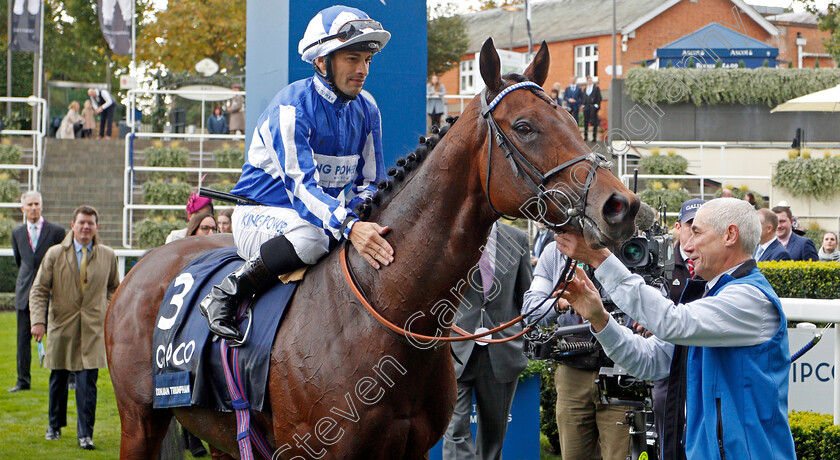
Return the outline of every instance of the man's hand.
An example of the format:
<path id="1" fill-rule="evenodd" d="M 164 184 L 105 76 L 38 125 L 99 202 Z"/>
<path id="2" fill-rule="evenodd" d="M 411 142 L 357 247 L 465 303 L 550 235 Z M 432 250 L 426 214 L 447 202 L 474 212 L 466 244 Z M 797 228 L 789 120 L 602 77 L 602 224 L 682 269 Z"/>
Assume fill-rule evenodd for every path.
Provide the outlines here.
<path id="1" fill-rule="evenodd" d="M 607 249 L 593 249 L 589 247 L 582 235 L 575 233 L 561 233 L 555 235 L 555 240 L 557 244 L 557 248 L 564 254 L 575 260 L 582 262 L 594 268 L 599 267 L 612 253 Z"/>
<path id="2" fill-rule="evenodd" d="M 102 112 L 103 111 L 102 108 L 96 108 L 95 111 L 96 114 L 98 114 Z"/>
<path id="3" fill-rule="evenodd" d="M 576 101 L 576 99 L 574 98 L 569 98 L 568 102 L 572 104 L 574 104 Z"/>
<path id="4" fill-rule="evenodd" d="M 393 249 L 387 241 L 381 235 L 387 234 L 390 230 L 388 226 L 383 227 L 373 222 L 356 221 L 352 226 L 349 238 L 355 249 L 376 269 L 380 269 L 380 264 L 389 265 L 394 259 L 393 255 L 394 253 Z"/>
<path id="5" fill-rule="evenodd" d="M 575 277 L 568 285 L 561 298 L 566 300 L 580 316 L 590 321 L 595 332 L 600 332 L 605 327 L 609 320 L 610 316 L 603 306 L 599 292 L 581 267 L 575 266 Z"/>
<path id="6" fill-rule="evenodd" d="M 45 328 L 44 324 L 40 323 L 36 324 L 31 327 L 31 334 L 34 339 L 39 343 L 42 339 L 45 333 Z"/>

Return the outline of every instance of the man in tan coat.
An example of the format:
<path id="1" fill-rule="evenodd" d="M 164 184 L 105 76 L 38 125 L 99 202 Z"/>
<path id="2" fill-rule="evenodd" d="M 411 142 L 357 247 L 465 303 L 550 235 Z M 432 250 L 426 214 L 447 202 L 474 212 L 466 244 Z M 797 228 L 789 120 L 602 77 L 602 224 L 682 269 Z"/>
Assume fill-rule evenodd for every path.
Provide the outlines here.
<path id="1" fill-rule="evenodd" d="M 49 388 L 49 424 L 45 437 L 48 441 L 60 439 L 60 429 L 65 426 L 68 392 L 68 377 L 72 371 L 76 376 L 77 432 L 80 448 L 95 449 L 92 439 L 96 408 L 98 369 L 107 367 L 104 336 L 104 323 L 107 307 L 120 282 L 114 251 L 101 243 L 98 236 L 98 213 L 93 207 L 82 205 L 75 210 L 70 232 L 59 245 L 54 246 L 47 251 L 30 292 L 30 307 L 33 338 L 40 342 L 45 333 L 45 323 L 49 326 L 44 367 L 51 369 Z"/>
<path id="2" fill-rule="evenodd" d="M 230 119 L 228 125 L 229 132 L 232 134 L 245 131 L 245 123 L 244 100 L 243 96 L 237 94 L 227 102 L 227 106 L 226 111 L 230 114 Z M 242 89 L 238 83 L 233 84 L 231 89 L 234 91 L 239 91 Z"/>

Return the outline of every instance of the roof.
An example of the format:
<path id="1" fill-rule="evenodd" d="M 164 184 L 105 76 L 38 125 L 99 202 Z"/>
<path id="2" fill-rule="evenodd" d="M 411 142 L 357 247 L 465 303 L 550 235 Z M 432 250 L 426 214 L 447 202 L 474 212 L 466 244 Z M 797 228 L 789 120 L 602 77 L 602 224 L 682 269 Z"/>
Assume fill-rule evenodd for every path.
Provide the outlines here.
<path id="1" fill-rule="evenodd" d="M 542 41 L 553 42 L 589 37 L 608 35 L 612 33 L 612 0 L 546 0 L 531 2 L 531 25 L 534 44 L 538 44 Z M 462 15 L 468 37 L 467 53 L 477 52 L 488 37 L 493 37 L 497 48 L 507 48 L 511 46 L 510 29 L 510 22 L 513 17 L 513 47 L 527 46 L 528 42 L 524 4 L 521 11 L 511 12 L 501 9 L 486 10 Z M 618 31 L 642 17 L 651 9 L 674 0 L 622 0 L 616 3 L 616 25 Z"/>
<path id="2" fill-rule="evenodd" d="M 793 12 L 789 13 L 785 13 L 767 17 L 768 20 L 775 24 L 780 23 L 807 24 L 816 26 L 818 22 L 818 17 L 814 14 L 806 12 Z"/>
<path id="3" fill-rule="evenodd" d="M 675 49 L 692 49 L 696 48 L 717 49 L 725 49 L 729 48 L 736 49 L 764 49 L 768 50 L 776 48 L 755 39 L 714 22 L 698 29 L 695 31 L 659 48 L 656 50 Z"/>
<path id="4" fill-rule="evenodd" d="M 531 0 L 531 26 L 534 45 L 544 40 L 549 43 L 574 39 L 607 35 L 612 33 L 612 16 L 613 0 Z M 520 5 L 523 11 L 511 12 L 501 8 L 470 13 L 461 16 L 464 22 L 468 38 L 468 45 L 466 53 L 474 53 L 480 50 L 482 44 L 489 37 L 493 37 L 497 48 L 519 47 L 528 45 L 524 5 Z M 681 0 L 622 0 L 616 2 L 616 25 L 617 33 L 628 34 L 640 27 L 680 1 Z M 778 29 L 742 0 L 730 0 L 772 35 L 778 35 Z M 510 30 L 511 18 L 513 22 L 512 41 Z"/>
<path id="5" fill-rule="evenodd" d="M 786 9 L 785 7 L 773 6 L 754 4 L 750 3 L 750 6 L 754 9 L 760 14 L 764 16 L 775 15 L 785 13 Z"/>

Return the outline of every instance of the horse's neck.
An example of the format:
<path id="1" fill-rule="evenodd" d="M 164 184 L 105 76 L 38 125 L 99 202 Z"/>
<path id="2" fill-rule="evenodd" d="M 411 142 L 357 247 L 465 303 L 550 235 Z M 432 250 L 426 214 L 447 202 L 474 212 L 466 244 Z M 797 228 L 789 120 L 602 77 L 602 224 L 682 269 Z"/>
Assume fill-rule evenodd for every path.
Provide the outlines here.
<path id="1" fill-rule="evenodd" d="M 374 307 L 398 325 L 404 325 L 409 316 L 420 310 L 430 322 L 418 321 L 412 332 L 429 332 L 432 318 L 430 311 L 436 304 L 458 307 L 456 291 L 466 280 L 467 271 L 477 263 L 495 217 L 486 200 L 475 164 L 481 142 L 468 120 L 461 119 L 453 128 L 426 159 L 421 167 L 372 220 L 392 228 L 387 238 L 394 249 L 394 263 L 377 271 L 370 269 L 363 262 L 354 264 L 362 273 L 360 278 Z M 441 310 L 435 309 L 435 314 L 441 314 Z"/>

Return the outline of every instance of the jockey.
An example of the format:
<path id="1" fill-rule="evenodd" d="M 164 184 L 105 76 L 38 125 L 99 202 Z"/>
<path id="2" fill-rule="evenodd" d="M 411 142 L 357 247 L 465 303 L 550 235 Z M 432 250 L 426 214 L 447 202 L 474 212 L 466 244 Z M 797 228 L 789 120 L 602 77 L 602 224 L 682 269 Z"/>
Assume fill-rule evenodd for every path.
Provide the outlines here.
<path id="1" fill-rule="evenodd" d="M 232 218 L 233 235 L 239 255 L 247 261 L 212 290 L 200 303 L 200 311 L 208 319 L 210 330 L 222 338 L 241 341 L 242 337 L 235 325 L 234 315 L 242 300 L 264 291 L 277 282 L 278 276 L 315 263 L 339 241 L 347 238 L 359 253 L 376 269 L 393 261 L 393 249 L 383 236 L 389 229 L 372 222 L 361 222 L 351 210 L 376 192 L 376 184 L 385 179 L 381 135 L 381 120 L 378 108 L 367 97 L 359 97 L 374 54 L 382 50 L 390 38 L 390 33 L 361 10 L 344 6 L 333 6 L 320 11 L 310 22 L 298 47 L 303 60 L 314 65 L 315 76 L 289 84 L 277 94 L 259 118 L 239 181 L 231 192 L 257 201 L 261 206 L 236 206 Z"/>

